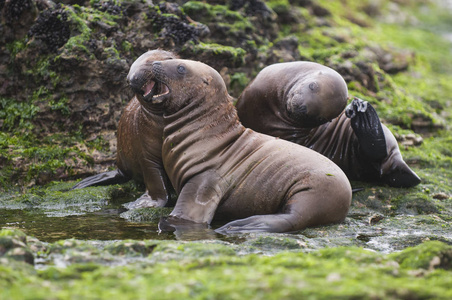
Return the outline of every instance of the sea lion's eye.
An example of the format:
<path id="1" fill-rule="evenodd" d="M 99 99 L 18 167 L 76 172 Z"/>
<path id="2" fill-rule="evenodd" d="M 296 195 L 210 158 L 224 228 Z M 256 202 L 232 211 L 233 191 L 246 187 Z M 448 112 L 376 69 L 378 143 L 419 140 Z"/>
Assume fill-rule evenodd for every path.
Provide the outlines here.
<path id="1" fill-rule="evenodd" d="M 309 88 L 314 92 L 317 92 L 319 88 L 319 86 L 317 82 L 313 82 L 309 84 Z"/>
<path id="2" fill-rule="evenodd" d="M 177 72 L 180 74 L 184 74 L 186 73 L 186 69 L 183 65 L 179 65 L 177 68 Z"/>

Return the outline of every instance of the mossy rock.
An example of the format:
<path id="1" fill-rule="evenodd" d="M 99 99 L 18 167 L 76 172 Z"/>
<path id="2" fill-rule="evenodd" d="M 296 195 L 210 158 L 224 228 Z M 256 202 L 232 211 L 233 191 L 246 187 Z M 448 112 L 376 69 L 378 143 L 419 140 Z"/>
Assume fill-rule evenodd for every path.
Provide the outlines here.
<path id="1" fill-rule="evenodd" d="M 452 246 L 438 241 L 432 241 L 423 243 L 415 247 L 405 249 L 400 252 L 394 253 L 390 255 L 391 258 L 396 260 L 402 267 L 415 269 L 420 268 L 428 270 L 439 269 L 452 270 Z"/>
<path id="2" fill-rule="evenodd" d="M 189 43 L 181 52 L 181 54 L 188 54 L 192 55 L 196 57 L 201 61 L 207 61 L 214 68 L 220 70 L 224 67 L 238 67 L 244 64 L 244 58 L 246 54 L 245 50 L 241 48 L 237 48 L 214 43 L 202 43 L 197 44 L 193 43 Z"/>
<path id="3" fill-rule="evenodd" d="M 173 209 L 174 208 L 161 208 L 155 207 L 157 208 L 141 208 L 129 210 L 120 214 L 121 217 L 131 222 L 157 222 L 159 221 L 161 217 L 165 217 L 169 215 Z"/>
<path id="4" fill-rule="evenodd" d="M 7 264 L 11 260 L 23 262 L 33 265 L 34 263 L 34 257 L 27 244 L 26 237 L 23 232 L 17 230 L 3 229 L 0 232 L 0 259 Z"/>

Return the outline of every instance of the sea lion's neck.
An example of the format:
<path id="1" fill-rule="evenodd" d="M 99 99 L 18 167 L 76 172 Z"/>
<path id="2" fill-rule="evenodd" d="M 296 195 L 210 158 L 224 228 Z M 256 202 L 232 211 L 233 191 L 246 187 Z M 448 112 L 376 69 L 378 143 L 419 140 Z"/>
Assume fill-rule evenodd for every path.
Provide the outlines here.
<path id="1" fill-rule="evenodd" d="M 144 114 L 148 117 L 154 117 L 163 118 L 164 110 L 162 106 L 161 105 L 155 106 L 141 105 L 142 110 Z"/>
<path id="2" fill-rule="evenodd" d="M 225 97 L 216 101 L 204 99 L 192 99 L 189 104 L 174 114 L 165 114 L 164 117 L 163 145 L 162 152 L 164 164 L 170 178 L 177 191 L 184 183 L 186 179 L 191 177 L 202 171 L 213 168 L 216 160 L 211 158 L 219 155 L 239 138 L 244 133 L 245 129 L 239 121 L 236 110 L 231 101 Z"/>

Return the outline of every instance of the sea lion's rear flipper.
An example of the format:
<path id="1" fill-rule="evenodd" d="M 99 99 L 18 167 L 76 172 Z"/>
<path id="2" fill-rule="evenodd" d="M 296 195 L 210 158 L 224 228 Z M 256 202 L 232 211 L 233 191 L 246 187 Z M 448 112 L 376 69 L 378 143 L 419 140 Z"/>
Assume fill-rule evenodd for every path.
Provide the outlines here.
<path id="1" fill-rule="evenodd" d="M 124 183 L 130 180 L 131 178 L 127 176 L 118 169 L 113 171 L 105 172 L 88 177 L 84 179 L 72 187 L 72 189 L 78 189 L 93 186 L 101 186 Z"/>
<path id="2" fill-rule="evenodd" d="M 418 185 L 421 181 L 420 177 L 413 171 L 405 164 L 399 166 L 387 174 L 382 177 L 382 180 L 389 185 L 393 187 L 412 187 Z"/>
<path id="3" fill-rule="evenodd" d="M 388 155 L 384 132 L 379 118 L 374 108 L 367 102 L 355 97 L 351 103 L 345 108 L 345 115 L 351 119 L 351 125 L 358 139 L 360 147 L 365 155 L 370 159 L 377 161 L 384 159 Z"/>
<path id="4" fill-rule="evenodd" d="M 232 221 L 221 227 L 214 231 L 221 234 L 248 233 L 253 232 L 287 232 L 294 231 L 293 225 L 292 216 L 288 214 L 275 214 L 271 215 L 259 215 L 253 216 L 243 219 Z"/>
<path id="5" fill-rule="evenodd" d="M 395 152 L 382 162 L 380 172 L 382 181 L 390 186 L 395 187 L 405 187 L 403 188 L 412 187 L 418 185 L 421 181 L 420 177 L 410 168 L 402 158 L 399 152 Z"/>
<path id="6" fill-rule="evenodd" d="M 377 170 L 379 170 L 381 181 L 393 187 L 411 187 L 418 184 L 422 181 L 417 174 L 413 171 L 410 168 L 405 161 L 404 161 L 400 152 L 396 138 L 394 136 L 386 126 L 382 125 L 383 129 L 385 133 L 386 142 L 387 146 L 388 156 L 381 161 L 378 165 Z"/>

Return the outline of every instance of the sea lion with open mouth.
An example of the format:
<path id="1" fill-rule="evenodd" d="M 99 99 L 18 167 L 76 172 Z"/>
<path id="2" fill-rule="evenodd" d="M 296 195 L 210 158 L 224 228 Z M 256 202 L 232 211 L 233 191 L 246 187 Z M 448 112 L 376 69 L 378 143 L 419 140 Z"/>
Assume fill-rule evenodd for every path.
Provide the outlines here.
<path id="1" fill-rule="evenodd" d="M 295 231 L 311 226 L 341 222 L 346 216 L 350 205 L 352 192 L 349 181 L 341 169 L 328 159 L 314 151 L 301 146 L 247 129 L 240 122 L 223 80 L 216 70 L 200 62 L 177 59 L 153 62 L 152 66 L 146 67 L 148 74 L 149 103 L 162 108 L 164 125 L 162 155 L 165 169 L 176 191 L 179 195 L 175 208 L 167 219 L 163 221 L 167 224 L 176 223 L 181 221 L 210 224 L 213 218 L 239 219 L 225 225 L 216 231 L 223 233 L 244 232 L 254 231 L 283 232 Z"/>
<path id="2" fill-rule="evenodd" d="M 128 209 L 144 207 L 163 206 L 172 204 L 169 191 L 171 186 L 163 166 L 161 154 L 162 146 L 163 122 L 163 112 L 160 106 L 149 101 L 155 94 L 169 92 L 164 90 L 166 86 L 157 84 L 149 85 L 147 68 L 151 67 L 153 62 L 178 58 L 173 53 L 161 50 L 152 50 L 143 54 L 133 63 L 127 76 L 129 84 L 135 95 L 124 110 L 118 125 L 117 142 L 117 170 L 98 174 L 84 179 L 74 186 L 74 188 L 81 188 L 98 185 L 106 185 L 126 182 L 132 178 L 145 184 L 146 191 L 139 199 L 126 205 Z"/>
<path id="3" fill-rule="evenodd" d="M 382 124 L 374 108 L 367 102 L 357 98 L 352 101 L 344 112 L 348 95 L 347 86 L 343 78 L 335 71 L 325 66 L 311 62 L 290 62 L 275 64 L 264 68 L 244 90 L 237 101 L 238 116 L 244 125 L 259 132 L 281 138 L 305 146 L 322 154 L 334 161 L 345 173 L 350 180 L 357 180 L 384 183 L 394 187 L 410 187 L 420 183 L 420 179 L 403 160 L 396 140 L 387 127 Z"/>

